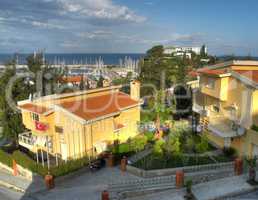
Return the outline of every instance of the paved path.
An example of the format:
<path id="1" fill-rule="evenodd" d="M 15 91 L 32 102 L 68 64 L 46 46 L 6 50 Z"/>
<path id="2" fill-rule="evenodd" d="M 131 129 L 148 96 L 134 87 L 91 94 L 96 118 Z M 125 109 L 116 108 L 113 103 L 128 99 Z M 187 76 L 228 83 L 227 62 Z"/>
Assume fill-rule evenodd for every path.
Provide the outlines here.
<path id="1" fill-rule="evenodd" d="M 36 200 L 29 197 L 25 197 L 24 194 L 25 193 L 18 192 L 12 189 L 9 189 L 5 187 L 0 186 L 0 200 Z"/>
<path id="2" fill-rule="evenodd" d="M 236 176 L 217 180 L 205 183 L 200 184 L 193 186 L 193 192 L 197 200 L 211 200 L 235 194 L 249 192 L 254 188 L 246 182 L 248 176 L 244 175 L 242 176 Z"/>
<path id="3" fill-rule="evenodd" d="M 33 180 L 33 185 L 32 182 L 22 177 L 16 177 L 11 174 L 8 172 L 5 171 L 7 170 L 0 169 L 0 186 L 5 186 L 3 187 L 11 188 L 17 191 L 25 193 L 26 192 L 36 192 L 40 190 L 45 189 L 45 185 L 44 184 L 43 179 L 40 179 L 36 178 L 34 182 Z"/>
<path id="4" fill-rule="evenodd" d="M 160 192 L 147 195 L 134 197 L 135 198 L 127 198 L 124 200 L 185 200 L 184 197 L 185 193 L 184 190 L 168 190 L 166 191 Z"/>
<path id="5" fill-rule="evenodd" d="M 257 191 L 248 193 L 249 194 L 240 195 L 237 197 L 232 198 L 232 200 L 257 200 L 258 198 L 258 189 Z"/>
<path id="6" fill-rule="evenodd" d="M 130 180 L 141 179 L 133 175 L 127 173 L 123 173 L 117 168 L 104 168 L 97 172 L 93 173 L 84 173 L 79 176 L 60 184 L 54 189 L 48 192 L 37 193 L 31 196 L 35 199 L 40 200 L 58 199 L 67 200 L 100 200 L 101 192 L 106 189 L 109 183 L 121 182 Z"/>

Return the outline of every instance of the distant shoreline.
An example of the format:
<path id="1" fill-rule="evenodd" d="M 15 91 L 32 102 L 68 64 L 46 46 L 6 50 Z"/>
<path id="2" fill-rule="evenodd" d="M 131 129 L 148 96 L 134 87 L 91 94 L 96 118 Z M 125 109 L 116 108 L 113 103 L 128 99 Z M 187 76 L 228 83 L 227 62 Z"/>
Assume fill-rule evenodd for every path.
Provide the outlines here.
<path id="1" fill-rule="evenodd" d="M 105 65 L 119 65 L 122 61 L 123 63 L 126 59 L 130 59 L 133 61 L 139 60 L 144 57 L 145 54 L 135 53 L 55 53 L 47 53 L 45 54 L 44 55 L 46 60 L 51 64 L 57 64 L 64 63 L 68 65 L 77 64 L 94 64 L 99 61 L 103 61 Z M 15 57 L 15 54 L 0 54 L 0 64 L 2 65 L 9 61 Z M 26 64 L 26 57 L 27 57 L 32 54 L 17 54 L 18 56 L 18 63 L 21 64 Z"/>

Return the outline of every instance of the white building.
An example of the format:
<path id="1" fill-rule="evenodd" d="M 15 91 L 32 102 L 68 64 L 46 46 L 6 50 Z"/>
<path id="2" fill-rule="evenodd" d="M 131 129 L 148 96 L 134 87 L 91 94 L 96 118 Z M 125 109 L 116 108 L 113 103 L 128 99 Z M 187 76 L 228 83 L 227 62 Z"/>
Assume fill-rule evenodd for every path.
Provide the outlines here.
<path id="1" fill-rule="evenodd" d="M 201 51 L 201 47 L 166 47 L 164 50 L 164 54 L 169 55 L 179 56 L 183 56 L 185 53 L 188 58 L 191 58 L 191 53 L 193 52 L 198 55 L 200 55 Z M 207 53 L 207 49 L 205 46 L 205 53 Z"/>

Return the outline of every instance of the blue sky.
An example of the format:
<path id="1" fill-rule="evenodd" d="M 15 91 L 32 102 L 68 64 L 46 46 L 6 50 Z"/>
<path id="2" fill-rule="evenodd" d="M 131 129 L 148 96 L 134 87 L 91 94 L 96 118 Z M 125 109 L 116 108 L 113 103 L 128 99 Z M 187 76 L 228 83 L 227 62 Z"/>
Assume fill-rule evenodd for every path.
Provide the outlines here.
<path id="1" fill-rule="evenodd" d="M 0 0 L 0 53 L 11 53 L 15 52 L 26 53 L 39 49 L 44 49 L 49 53 L 142 53 L 154 45 L 161 44 L 168 46 L 172 45 L 195 46 L 206 44 L 210 53 L 219 55 L 228 54 L 258 56 L 258 28 L 257 24 L 258 18 L 258 1 L 253 0 L 179 0 L 70 0 Z"/>

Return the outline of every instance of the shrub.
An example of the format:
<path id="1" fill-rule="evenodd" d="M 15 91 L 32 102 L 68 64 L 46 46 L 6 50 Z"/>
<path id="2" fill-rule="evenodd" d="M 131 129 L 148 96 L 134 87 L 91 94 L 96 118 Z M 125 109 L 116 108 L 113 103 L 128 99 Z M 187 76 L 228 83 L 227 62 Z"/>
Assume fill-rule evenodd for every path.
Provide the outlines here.
<path id="1" fill-rule="evenodd" d="M 209 145 L 208 140 L 206 136 L 202 136 L 201 139 L 200 144 L 199 142 L 196 146 L 196 149 L 197 153 L 202 153 L 206 152 L 209 148 Z"/>
<path id="2" fill-rule="evenodd" d="M 27 169 L 42 176 L 44 176 L 48 173 L 48 169 L 39 164 L 33 160 L 25 154 L 19 151 L 15 151 L 12 155 L 12 157 L 17 163 L 18 164 Z"/>
<path id="3" fill-rule="evenodd" d="M 50 168 L 50 173 L 56 177 L 63 176 L 70 173 L 78 170 L 89 164 L 89 161 L 87 157 L 84 157 L 84 158 L 73 160 L 72 160 L 65 162 L 61 163 L 59 166 L 53 167 Z"/>
<path id="4" fill-rule="evenodd" d="M 237 156 L 237 153 L 236 149 L 235 149 L 232 147 L 225 148 L 227 147 L 223 148 L 223 152 L 226 157 L 232 158 Z"/>
<path id="5" fill-rule="evenodd" d="M 187 152 L 193 152 L 194 151 L 195 143 L 193 137 L 187 137 L 185 145 L 185 148 Z"/>
<path id="6" fill-rule="evenodd" d="M 132 152 L 133 151 L 138 152 L 144 149 L 146 144 L 147 144 L 148 139 L 147 138 L 145 135 L 139 135 L 132 139 L 130 144 Z"/>
<path id="7" fill-rule="evenodd" d="M 156 141 L 154 145 L 153 150 L 155 154 L 162 154 L 163 152 L 163 147 L 165 143 L 166 142 L 162 139 L 157 141 Z"/>
<path id="8" fill-rule="evenodd" d="M 149 131 L 148 131 L 145 133 L 144 134 L 147 138 L 148 143 L 149 142 L 152 142 L 154 139 L 154 133 Z"/>
<path id="9" fill-rule="evenodd" d="M 0 149 L 0 162 L 1 162 L 6 165 L 10 167 L 12 167 L 12 156 Z"/>
<path id="10" fill-rule="evenodd" d="M 185 186 L 188 193 L 190 193 L 192 190 L 193 181 L 191 179 L 187 179 L 189 180 L 186 180 Z"/>

